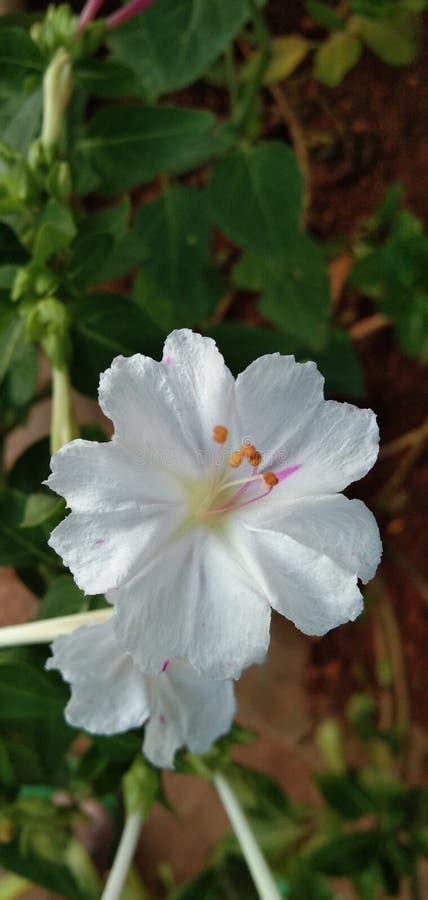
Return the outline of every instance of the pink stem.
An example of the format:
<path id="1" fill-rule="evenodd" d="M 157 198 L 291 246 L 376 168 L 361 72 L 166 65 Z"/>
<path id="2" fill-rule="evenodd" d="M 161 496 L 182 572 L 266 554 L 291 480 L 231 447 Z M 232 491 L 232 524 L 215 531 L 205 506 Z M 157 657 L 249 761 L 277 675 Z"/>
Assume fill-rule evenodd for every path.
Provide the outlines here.
<path id="1" fill-rule="evenodd" d="M 142 11 L 153 3 L 153 0 L 129 0 L 131 1 L 109 16 L 106 20 L 106 24 L 108 28 L 114 28 L 121 24 L 130 18 Z"/>
<path id="2" fill-rule="evenodd" d="M 87 25 L 95 18 L 98 12 L 104 4 L 105 0 L 87 0 L 87 1 L 81 13 L 79 18 L 77 30 L 78 34 L 82 33 Z"/>

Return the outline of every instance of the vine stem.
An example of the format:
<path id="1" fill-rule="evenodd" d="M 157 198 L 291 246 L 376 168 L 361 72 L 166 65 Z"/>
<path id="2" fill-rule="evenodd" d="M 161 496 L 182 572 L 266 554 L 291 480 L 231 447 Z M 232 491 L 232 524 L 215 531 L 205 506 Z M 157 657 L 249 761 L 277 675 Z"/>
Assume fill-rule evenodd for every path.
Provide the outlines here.
<path id="1" fill-rule="evenodd" d="M 0 648 L 46 643 L 50 642 L 60 635 L 71 633 L 77 628 L 86 624 L 99 624 L 108 620 L 112 614 L 113 610 L 108 608 L 99 610 L 36 621 L 0 628 Z"/>
<path id="2" fill-rule="evenodd" d="M 281 898 L 271 872 L 261 851 L 242 808 L 235 794 L 226 778 L 220 773 L 215 773 L 213 777 L 214 784 L 231 823 L 257 890 L 260 900 L 281 900 Z"/>
<path id="3" fill-rule="evenodd" d="M 127 877 L 130 866 L 136 849 L 142 823 L 142 819 L 141 815 L 138 811 L 130 814 L 127 818 L 125 824 L 112 867 L 109 874 L 104 890 L 100 900 L 120 900 Z"/>
<path id="4" fill-rule="evenodd" d="M 75 416 L 72 392 L 69 373 L 66 368 L 59 369 L 55 367 L 52 370 L 52 407 L 51 430 L 51 453 L 53 454 L 65 444 L 79 436 L 79 430 Z"/>

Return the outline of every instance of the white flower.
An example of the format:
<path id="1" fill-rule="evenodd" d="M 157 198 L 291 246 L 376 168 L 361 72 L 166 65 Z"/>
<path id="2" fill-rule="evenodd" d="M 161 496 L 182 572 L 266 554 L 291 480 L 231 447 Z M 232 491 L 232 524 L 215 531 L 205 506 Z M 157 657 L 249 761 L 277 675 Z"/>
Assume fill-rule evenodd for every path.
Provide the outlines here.
<path id="1" fill-rule="evenodd" d="M 235 714 L 233 682 L 212 680 L 200 675 L 184 660 L 165 660 L 160 674 L 144 676 L 117 643 L 112 619 L 102 624 L 86 625 L 69 634 L 56 638 L 52 645 L 53 656 L 46 663 L 46 668 L 59 670 L 64 678 L 71 686 L 71 698 L 65 710 L 66 720 L 74 726 L 96 734 L 112 735 L 146 724 L 143 749 L 146 756 L 155 766 L 172 767 L 176 750 L 185 745 L 194 753 L 206 753 L 216 739 L 229 731 Z"/>
<path id="2" fill-rule="evenodd" d="M 72 571 L 78 584 L 87 593 L 105 592 L 116 607 L 115 623 L 117 638 L 143 671 L 157 673 L 164 658 L 186 658 L 197 670 L 216 678 L 238 677 L 244 666 L 263 659 L 269 643 L 270 606 L 289 618 L 305 633 L 319 635 L 357 616 L 363 607 L 357 580 L 369 581 L 379 564 L 381 547 L 376 520 L 362 502 L 348 499 L 337 493 L 370 470 L 378 454 L 378 430 L 373 412 L 323 398 L 323 380 L 314 363 L 296 364 L 294 357 L 275 354 L 257 359 L 235 381 L 212 340 L 182 329 L 168 336 L 162 363 L 140 355 L 116 358 L 101 378 L 99 396 L 102 409 L 114 421 L 114 440 L 101 444 L 76 439 L 53 456 L 49 487 L 65 497 L 73 512 L 54 531 L 49 542 Z"/>

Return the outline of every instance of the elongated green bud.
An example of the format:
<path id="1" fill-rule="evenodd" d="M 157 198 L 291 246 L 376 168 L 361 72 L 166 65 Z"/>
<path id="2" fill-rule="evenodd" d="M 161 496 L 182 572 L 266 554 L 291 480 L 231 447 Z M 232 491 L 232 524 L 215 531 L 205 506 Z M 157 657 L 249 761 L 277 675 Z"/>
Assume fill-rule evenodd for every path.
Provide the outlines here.
<path id="1" fill-rule="evenodd" d="M 71 60 L 68 53 L 61 47 L 55 54 L 45 73 L 43 84 L 43 121 L 41 139 L 46 148 L 52 147 L 58 142 L 62 129 L 66 109 L 71 96 L 73 85 L 73 76 Z"/>

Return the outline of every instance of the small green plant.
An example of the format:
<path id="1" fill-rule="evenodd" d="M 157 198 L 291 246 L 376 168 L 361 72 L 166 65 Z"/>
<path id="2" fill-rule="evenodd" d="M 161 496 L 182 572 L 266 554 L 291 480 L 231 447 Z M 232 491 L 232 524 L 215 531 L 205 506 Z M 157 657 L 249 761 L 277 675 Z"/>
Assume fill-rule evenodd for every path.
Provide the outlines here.
<path id="1" fill-rule="evenodd" d="M 350 283 L 362 293 L 374 300 L 377 308 L 394 322 L 398 342 L 404 353 L 424 363 L 428 363 L 428 237 L 420 220 L 409 211 L 401 208 L 402 191 L 399 185 L 394 185 L 387 193 L 384 199 L 365 226 L 353 248 L 355 261 L 350 273 Z"/>
<path id="2" fill-rule="evenodd" d="M 426 0 L 352 0 L 348 3 L 330 4 L 321 0 L 305 0 L 305 6 L 315 25 L 327 31 L 327 37 L 322 41 L 297 34 L 275 37 L 272 42 L 272 58 L 264 73 L 263 80 L 266 85 L 276 84 L 290 77 L 308 55 L 313 54 L 313 72 L 316 79 L 330 87 L 336 87 L 351 69 L 358 64 L 365 47 L 387 65 L 400 67 L 413 63 L 417 58 L 421 49 L 422 31 L 420 15 L 427 6 Z M 254 59 L 242 69 L 245 78 L 254 64 Z"/>

